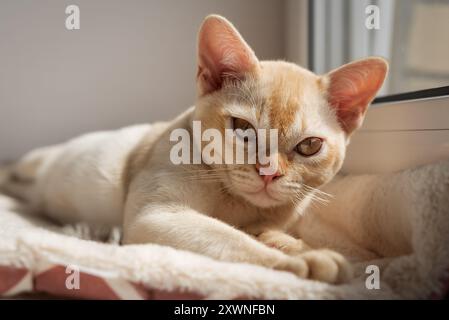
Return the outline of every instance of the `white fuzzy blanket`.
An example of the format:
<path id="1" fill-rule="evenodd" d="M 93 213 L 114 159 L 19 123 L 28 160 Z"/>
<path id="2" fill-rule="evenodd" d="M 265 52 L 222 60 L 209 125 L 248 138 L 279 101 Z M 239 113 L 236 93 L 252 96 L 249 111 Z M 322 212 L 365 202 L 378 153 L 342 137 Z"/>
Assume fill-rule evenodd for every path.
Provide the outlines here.
<path id="1" fill-rule="evenodd" d="M 237 298 L 294 299 L 314 298 L 323 299 L 360 298 L 364 299 L 385 298 L 418 298 L 441 297 L 449 283 L 446 272 L 449 268 L 449 160 L 396 174 L 338 177 L 324 189 L 335 196 L 328 205 L 317 206 L 303 218 L 298 228 L 305 240 L 316 246 L 327 246 L 337 249 L 352 259 L 357 270 L 358 277 L 348 284 L 336 286 L 297 278 L 291 274 L 246 264 L 220 262 L 203 256 L 158 245 L 141 245 L 119 246 L 112 240 L 108 243 L 80 239 L 97 237 L 82 227 L 59 227 L 41 219 L 26 215 L 26 210 L 13 200 L 0 194 L 0 270 L 29 270 L 26 277 L 21 276 L 16 285 L 7 285 L 9 272 L 0 277 L 0 295 L 12 295 L 29 290 L 38 290 L 56 293 L 61 291 L 49 289 L 48 283 L 34 279 L 52 266 L 77 265 L 82 272 L 104 279 L 120 298 L 157 298 L 172 297 L 169 293 L 189 293 L 193 297 L 231 299 Z M 365 267 L 370 264 L 378 265 L 381 271 L 380 289 L 367 289 Z M 127 287 L 127 283 L 140 284 L 139 291 L 135 285 Z M 142 287 L 148 294 L 142 294 Z"/>

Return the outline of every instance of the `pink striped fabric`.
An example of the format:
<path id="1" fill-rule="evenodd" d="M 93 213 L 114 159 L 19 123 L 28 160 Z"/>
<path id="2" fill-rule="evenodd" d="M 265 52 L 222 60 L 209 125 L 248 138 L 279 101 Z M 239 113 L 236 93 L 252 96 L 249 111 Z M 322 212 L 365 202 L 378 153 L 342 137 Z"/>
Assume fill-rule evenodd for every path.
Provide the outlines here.
<path id="1" fill-rule="evenodd" d="M 39 292 L 48 294 L 53 296 L 77 299 L 130 300 L 139 300 L 146 299 L 163 300 L 168 299 L 172 300 L 183 299 L 202 299 L 203 297 L 195 293 L 174 291 L 170 292 L 150 289 L 140 284 L 133 283 L 122 279 L 102 277 L 81 271 L 79 273 L 79 286 L 74 287 L 67 285 L 67 280 L 71 273 L 67 271 L 67 267 L 60 265 L 50 265 L 33 274 L 29 270 L 4 266 L 0 266 L 0 297 L 9 297 L 19 294 L 34 292 Z M 28 278 L 28 282 L 23 280 Z"/>
<path id="2" fill-rule="evenodd" d="M 158 300 L 196 300 L 206 298 L 194 292 L 170 291 L 166 291 L 148 288 L 140 284 L 133 283 L 123 279 L 115 278 L 103 277 L 83 271 L 79 271 L 79 285 L 76 289 L 66 284 L 70 274 L 67 270 L 67 266 L 57 265 L 50 265 L 42 267 L 36 273 L 23 268 L 17 268 L 5 266 L 0 266 L 0 297 L 11 297 L 18 294 L 39 292 L 49 294 L 53 296 L 77 299 L 86 299 L 137 300 L 147 299 Z M 449 292 L 449 279 L 445 279 L 444 284 L 444 292 L 432 294 L 429 299 L 443 299 Z"/>

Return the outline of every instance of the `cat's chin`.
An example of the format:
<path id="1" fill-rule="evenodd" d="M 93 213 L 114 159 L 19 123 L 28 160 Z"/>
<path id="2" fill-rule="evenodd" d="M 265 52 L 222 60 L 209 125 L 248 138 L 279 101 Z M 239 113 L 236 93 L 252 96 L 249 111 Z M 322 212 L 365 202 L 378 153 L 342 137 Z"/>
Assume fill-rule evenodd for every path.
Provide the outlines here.
<path id="1" fill-rule="evenodd" d="M 243 197 L 254 206 L 262 208 L 266 208 L 277 207 L 282 205 L 285 203 L 284 200 L 278 199 L 275 195 L 271 194 L 264 189 L 263 190 L 256 192 L 249 192 L 243 193 Z"/>

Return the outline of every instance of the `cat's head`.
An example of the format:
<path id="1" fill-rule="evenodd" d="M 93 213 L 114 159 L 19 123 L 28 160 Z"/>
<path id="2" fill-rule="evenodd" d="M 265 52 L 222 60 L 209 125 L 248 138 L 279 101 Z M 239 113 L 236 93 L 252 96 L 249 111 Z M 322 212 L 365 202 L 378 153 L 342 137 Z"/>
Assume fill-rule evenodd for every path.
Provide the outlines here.
<path id="1" fill-rule="evenodd" d="M 253 51 L 229 21 L 219 16 L 213 15 L 206 18 L 201 27 L 198 39 L 198 67 L 197 80 L 198 94 L 195 111 L 195 120 L 200 120 L 203 131 L 209 128 L 215 128 L 224 134 L 225 129 L 278 129 L 278 141 L 276 171 L 271 175 L 262 175 L 258 164 L 225 164 L 212 166 L 216 171 L 216 177 L 221 180 L 227 191 L 259 207 L 273 207 L 299 202 L 321 185 L 329 181 L 341 167 L 350 135 L 361 125 L 368 106 L 382 85 L 388 69 L 387 62 L 381 58 L 368 58 L 347 64 L 324 75 L 317 75 L 294 64 L 281 61 L 259 61 Z"/>

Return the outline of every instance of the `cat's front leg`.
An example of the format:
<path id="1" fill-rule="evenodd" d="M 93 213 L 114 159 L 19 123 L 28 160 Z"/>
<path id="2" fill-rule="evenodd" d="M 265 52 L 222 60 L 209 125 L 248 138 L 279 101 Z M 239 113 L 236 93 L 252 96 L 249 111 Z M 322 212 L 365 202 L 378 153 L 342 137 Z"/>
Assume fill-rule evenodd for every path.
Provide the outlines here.
<path id="1" fill-rule="evenodd" d="M 309 278 L 332 283 L 341 283 L 346 282 L 351 279 L 353 274 L 351 265 L 345 257 L 335 251 L 327 249 L 313 249 L 306 244 L 302 239 L 297 239 L 284 232 L 277 230 L 269 230 L 261 233 L 257 236 L 257 239 L 268 246 L 279 250 L 289 255 L 302 258 L 308 263 L 309 273 Z"/>
<path id="2" fill-rule="evenodd" d="M 151 243 L 170 246 L 179 249 L 191 251 L 224 261 L 252 263 L 279 270 L 292 272 L 305 279 L 309 274 L 308 263 L 302 258 L 291 257 L 277 250 L 270 248 L 243 232 L 221 221 L 202 214 L 185 206 L 170 204 L 166 204 L 147 206 L 135 215 L 128 217 L 124 227 L 124 244 Z"/>
<path id="3" fill-rule="evenodd" d="M 276 230 L 269 230 L 261 233 L 257 235 L 257 239 L 263 243 L 268 246 L 279 250 L 289 255 L 293 255 L 293 256 L 301 254 L 311 249 L 302 239 L 297 239 L 286 233 L 282 231 Z"/>

